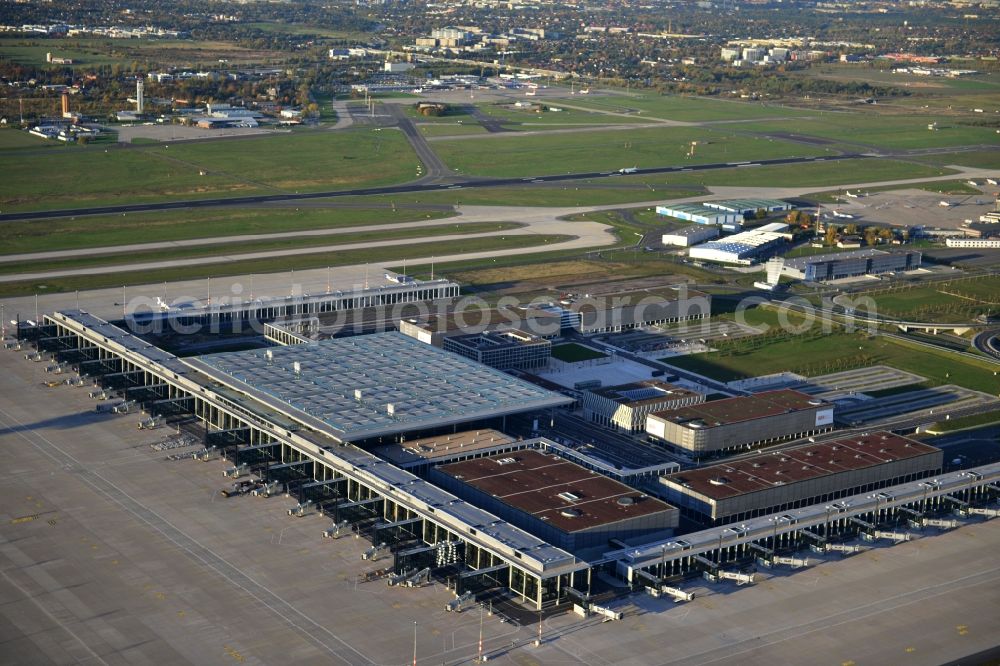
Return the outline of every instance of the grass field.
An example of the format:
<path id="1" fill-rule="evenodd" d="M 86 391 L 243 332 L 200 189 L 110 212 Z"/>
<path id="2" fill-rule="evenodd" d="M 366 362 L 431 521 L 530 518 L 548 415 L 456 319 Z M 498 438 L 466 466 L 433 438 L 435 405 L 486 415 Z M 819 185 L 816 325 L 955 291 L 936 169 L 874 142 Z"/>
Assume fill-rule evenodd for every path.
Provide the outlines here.
<path id="1" fill-rule="evenodd" d="M 466 120 L 461 122 L 454 120 L 449 120 L 446 122 L 436 122 L 430 123 L 418 121 L 416 124 L 422 135 L 429 138 L 474 135 L 483 135 L 487 134 L 487 130 L 474 121 Z"/>
<path id="2" fill-rule="evenodd" d="M 31 135 L 24 131 L 17 130 L 12 128 L 8 128 L 0 130 L 0 151 L 43 148 L 62 148 L 72 150 L 75 146 L 44 139 Z"/>
<path id="3" fill-rule="evenodd" d="M 697 122 L 727 120 L 738 120 L 755 118 L 798 117 L 811 115 L 809 111 L 787 107 L 757 103 L 650 93 L 627 95 L 592 95 L 577 97 L 572 100 L 573 105 L 592 109 L 616 112 L 635 113 L 641 117 L 646 116 L 672 120 Z"/>
<path id="4" fill-rule="evenodd" d="M 589 171 L 615 171 L 625 166 L 651 167 L 668 165 L 713 163 L 794 156 L 817 156 L 826 154 L 824 149 L 786 142 L 738 135 L 723 131 L 686 127 L 665 127 L 630 131 L 596 130 L 590 132 L 523 136 L 515 133 L 435 142 L 434 149 L 443 161 L 463 174 L 503 177 L 511 177 Z M 695 157 L 686 157 L 692 141 L 699 141 Z"/>
<path id="5" fill-rule="evenodd" d="M 239 209 L 228 208 L 133 214 L 96 216 L 20 222 L 8 228 L 5 242 L 0 247 L 0 254 L 14 254 L 85 248 L 109 248 L 119 245 L 230 236 L 345 227 L 440 219 L 452 215 L 442 211 L 378 208 L 362 208 L 297 209 L 289 208 Z"/>
<path id="6" fill-rule="evenodd" d="M 558 360 L 570 363 L 584 361 L 606 358 L 607 354 L 576 343 L 569 343 L 552 346 L 552 356 Z"/>
<path id="7" fill-rule="evenodd" d="M 969 280 L 960 280 L 946 283 L 887 292 L 866 294 L 873 298 L 881 315 L 896 317 L 908 317 L 922 321 L 958 322 L 971 320 L 979 310 L 995 309 L 1000 300 L 1000 276 L 984 276 Z"/>
<path id="8" fill-rule="evenodd" d="M 976 151 L 960 152 L 921 156 L 913 159 L 930 164 L 949 165 L 954 165 L 979 168 L 995 168 L 1000 170 L 1000 150 L 994 151 Z M 1000 145 L 1000 135 L 996 135 L 995 141 Z"/>
<path id="9" fill-rule="evenodd" d="M 317 131 L 203 142 L 179 143 L 110 150 L 98 147 L 31 154 L 32 169 L 5 169 L 5 177 L 0 182 L 0 204 L 4 211 L 81 206 L 279 192 L 312 191 L 403 182 L 413 177 L 418 161 L 402 134 L 396 131 L 350 130 L 338 133 Z M 3 161 L 18 159 L 16 150 L 2 154 Z"/>
<path id="10" fill-rule="evenodd" d="M 536 247 L 561 242 L 571 237 L 561 235 L 491 237 L 423 243 L 413 245 L 351 250 L 329 253 L 300 254 L 291 257 L 210 263 L 189 267 L 152 270 L 112 272 L 99 275 L 58 278 L 42 281 L 20 281 L 0 284 L 0 297 L 19 296 L 113 287 L 130 284 L 134 285 L 232 275 L 242 275 L 368 263 L 374 263 L 446 255 L 456 253 L 484 252 Z"/>
<path id="11" fill-rule="evenodd" d="M 472 205 L 562 207 L 626 204 L 682 198 L 704 194 L 704 189 L 694 186 L 655 186 L 625 179 L 599 179 L 591 181 L 575 181 L 571 186 L 537 185 L 474 188 L 388 195 L 364 198 L 345 198 L 337 200 L 363 202 L 378 201 L 384 203 L 393 202 L 398 205 L 411 204 L 461 204 Z"/>
<path id="12" fill-rule="evenodd" d="M 793 133 L 885 149 L 907 149 L 996 143 L 997 138 L 995 131 L 990 128 L 959 125 L 955 119 L 945 116 L 921 115 L 891 116 L 858 114 L 825 114 L 821 117 L 778 122 L 747 123 L 739 127 L 744 130 L 772 134 Z M 928 131 L 928 124 L 937 121 L 938 131 Z"/>
<path id="13" fill-rule="evenodd" d="M 811 376 L 848 368 L 884 364 L 927 377 L 930 385 L 955 384 L 992 394 L 997 394 L 998 379 L 994 374 L 995 367 L 985 362 L 981 363 L 944 351 L 937 351 L 884 337 L 870 338 L 862 334 L 836 332 L 826 335 L 804 335 L 782 340 L 756 348 L 751 352 L 726 355 L 716 352 L 663 359 L 668 364 L 696 372 L 721 381 L 728 381 L 783 371 L 789 371 Z"/>
<path id="14" fill-rule="evenodd" d="M 642 179 L 648 182 L 661 182 L 678 185 L 694 184 L 711 186 L 716 185 L 771 187 L 778 185 L 790 187 L 816 187 L 820 188 L 857 183 L 887 181 L 948 175 L 955 172 L 945 168 L 887 159 L 860 159 L 832 162 L 822 162 L 737 169 L 726 169 L 698 172 L 688 172 Z"/>
<path id="15" fill-rule="evenodd" d="M 22 37 L 0 37 L 0 58 L 13 62 L 57 69 L 92 69 L 100 65 L 140 63 L 150 63 L 158 67 L 179 66 L 195 67 L 202 64 L 217 64 L 220 57 L 234 64 L 269 61 L 279 61 L 288 56 L 277 51 L 249 49 L 227 41 L 188 39 L 119 39 L 111 40 L 100 38 L 33 39 Z M 46 63 L 46 52 L 51 52 L 54 56 L 74 59 L 73 65 L 50 65 Z"/>
<path id="16" fill-rule="evenodd" d="M 101 266 L 107 266 L 111 271 L 115 266 L 127 271 L 127 264 L 197 258 L 202 257 L 211 260 L 221 255 L 230 256 L 274 250 L 300 249 L 304 253 L 318 246 L 350 244 L 405 239 L 413 239 L 415 244 L 436 236 L 477 234 L 508 230 L 524 226 L 516 223 L 483 222 L 463 225 L 415 225 L 410 228 L 385 230 L 375 226 L 369 230 L 338 234 L 249 241 L 233 243 L 179 247 L 171 245 L 159 249 L 106 254 L 99 250 L 81 256 L 57 259 L 35 260 L 29 264 L 19 263 L 0 263 L 0 276 L 23 272 L 68 270 Z"/>
<path id="17" fill-rule="evenodd" d="M 964 429 L 1000 423 L 1000 411 L 993 411 L 980 414 L 941 421 L 928 429 L 928 432 L 935 433 L 941 433 L 952 432 Z"/>

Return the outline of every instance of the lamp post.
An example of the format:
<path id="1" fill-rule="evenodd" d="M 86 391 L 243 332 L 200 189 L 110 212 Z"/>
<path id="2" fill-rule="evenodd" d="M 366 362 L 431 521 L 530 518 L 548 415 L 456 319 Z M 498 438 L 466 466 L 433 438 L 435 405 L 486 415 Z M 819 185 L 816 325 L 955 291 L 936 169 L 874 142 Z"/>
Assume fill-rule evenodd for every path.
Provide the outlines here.
<path id="1" fill-rule="evenodd" d="M 417 666 L 417 621 L 414 621 L 413 625 L 414 627 L 413 653 L 413 660 L 412 662 L 413 666 Z"/>

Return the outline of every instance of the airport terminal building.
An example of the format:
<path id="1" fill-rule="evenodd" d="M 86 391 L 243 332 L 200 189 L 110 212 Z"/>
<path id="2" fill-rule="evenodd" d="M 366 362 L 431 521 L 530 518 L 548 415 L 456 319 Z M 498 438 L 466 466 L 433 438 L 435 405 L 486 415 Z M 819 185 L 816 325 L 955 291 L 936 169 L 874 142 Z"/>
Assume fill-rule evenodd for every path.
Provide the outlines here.
<path id="1" fill-rule="evenodd" d="M 560 457 L 529 449 L 473 459 L 432 468 L 430 477 L 447 490 L 500 516 L 555 545 L 570 551 L 606 546 L 611 538 L 625 540 L 663 533 L 665 537 L 678 524 L 680 514 L 676 508 Z"/>
<path id="2" fill-rule="evenodd" d="M 666 497 L 691 518 L 709 524 L 741 521 L 760 515 L 784 511 L 923 478 L 941 472 L 943 454 L 939 448 L 887 432 L 876 432 L 795 447 L 661 477 L 660 481 L 666 490 Z"/>

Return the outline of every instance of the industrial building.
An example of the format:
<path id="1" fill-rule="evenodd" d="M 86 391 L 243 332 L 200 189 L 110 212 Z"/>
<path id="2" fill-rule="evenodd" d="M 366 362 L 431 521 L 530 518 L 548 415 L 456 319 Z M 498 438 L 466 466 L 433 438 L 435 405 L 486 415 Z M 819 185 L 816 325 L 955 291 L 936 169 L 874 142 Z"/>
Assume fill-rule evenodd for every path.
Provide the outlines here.
<path id="1" fill-rule="evenodd" d="M 690 258 L 722 263 L 741 265 L 751 265 L 757 261 L 765 258 L 773 251 L 786 243 L 786 234 L 773 231 L 758 229 L 753 229 L 717 240 L 711 241 L 692 247 L 687 251 Z"/>
<path id="2" fill-rule="evenodd" d="M 666 498 L 681 509 L 682 513 L 696 520 L 713 524 L 742 521 L 760 515 L 788 510 L 927 477 L 940 472 L 943 454 L 939 448 L 887 432 L 875 432 L 801 446 L 669 475 L 660 479 L 666 490 Z"/>
<path id="3" fill-rule="evenodd" d="M 673 246 L 688 247 L 717 238 L 720 234 L 718 227 L 712 226 L 690 226 L 662 234 L 662 243 L 666 246 Z"/>
<path id="4" fill-rule="evenodd" d="M 596 547 L 606 547 L 609 540 L 648 537 L 677 527 L 680 515 L 676 508 L 557 456 L 526 450 L 468 460 L 432 468 L 430 478 L 444 488 L 563 549 L 575 551 Z"/>
<path id="5" fill-rule="evenodd" d="M 710 208 L 702 204 L 675 204 L 669 205 L 657 206 L 655 210 L 657 214 L 703 225 L 725 225 L 730 224 L 741 225 L 743 221 L 743 214 Z"/>
<path id="6" fill-rule="evenodd" d="M 535 369 L 547 367 L 551 354 L 551 342 L 527 332 L 518 330 L 486 331 L 480 333 L 445 337 L 442 344 L 445 351 L 452 352 L 491 367 L 499 369 Z"/>
<path id="7" fill-rule="evenodd" d="M 648 434 L 696 458 L 714 454 L 744 451 L 778 441 L 813 435 L 832 430 L 833 426 L 834 405 L 800 392 L 788 389 L 780 389 L 750 395 L 711 401 L 678 409 L 649 414 L 645 428 Z"/>
<path id="8" fill-rule="evenodd" d="M 704 402 L 705 398 L 702 394 L 657 380 L 648 380 L 639 382 L 583 391 L 581 399 L 585 417 L 593 422 L 630 433 L 636 433 L 645 431 L 646 417 L 651 413 L 697 404 Z"/>
<path id="9" fill-rule="evenodd" d="M 889 252 L 875 249 L 861 249 L 861 250 L 785 259 L 783 273 L 797 279 L 819 282 L 866 275 L 875 275 L 892 272 L 912 270 L 918 268 L 921 264 L 922 255 L 920 251 L 910 250 Z"/>
<path id="10" fill-rule="evenodd" d="M 785 201 L 778 199 L 762 199 L 753 198 L 749 199 L 733 199 L 714 201 L 708 201 L 703 203 L 704 206 L 715 209 L 733 213 L 737 213 L 745 217 L 754 214 L 758 211 L 762 210 L 768 213 L 786 211 L 792 209 L 792 205 Z"/>

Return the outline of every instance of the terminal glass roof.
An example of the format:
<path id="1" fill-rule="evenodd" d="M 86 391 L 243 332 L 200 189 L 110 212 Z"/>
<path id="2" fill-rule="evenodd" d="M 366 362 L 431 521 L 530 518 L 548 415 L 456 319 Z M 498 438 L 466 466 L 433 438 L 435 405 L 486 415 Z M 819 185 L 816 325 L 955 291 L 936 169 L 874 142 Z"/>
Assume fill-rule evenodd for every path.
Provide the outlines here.
<path id="1" fill-rule="evenodd" d="M 243 391 L 311 426 L 329 430 L 340 439 L 360 439 L 475 420 L 569 403 L 569 399 L 452 353 L 428 345 L 396 332 L 327 340 L 300 345 L 203 356 L 187 362 L 218 381 Z"/>

